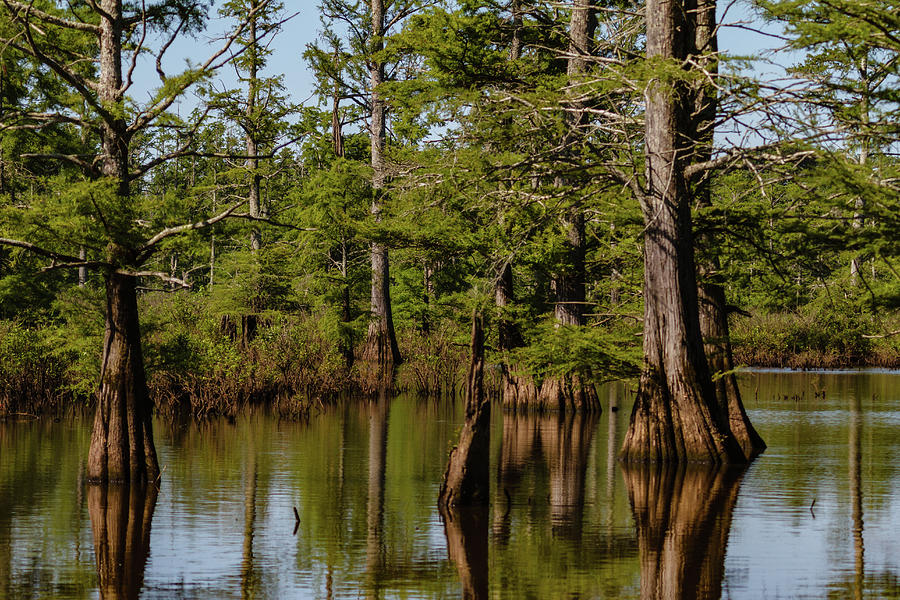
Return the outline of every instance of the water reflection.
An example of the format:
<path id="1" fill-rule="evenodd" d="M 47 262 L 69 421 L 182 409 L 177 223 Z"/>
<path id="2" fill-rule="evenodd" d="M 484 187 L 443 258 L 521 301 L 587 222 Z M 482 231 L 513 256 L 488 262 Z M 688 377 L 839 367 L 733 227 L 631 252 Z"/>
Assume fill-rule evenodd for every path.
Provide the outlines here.
<path id="1" fill-rule="evenodd" d="M 150 547 L 150 529 L 159 489 L 152 485 L 89 485 L 87 495 L 88 509 L 92 526 L 100 596 L 105 600 L 134 599 L 138 597 L 143 586 L 144 574 Z"/>
<path id="2" fill-rule="evenodd" d="M 247 447 L 246 468 L 244 488 L 244 524 L 240 581 L 241 579 L 241 598 L 252 598 L 259 583 L 260 578 L 254 567 L 253 545 L 256 515 L 257 481 L 257 466 L 256 455 L 253 439 L 251 435 Z"/>
<path id="3" fill-rule="evenodd" d="M 750 417 L 763 433 L 770 447 L 733 486 L 711 474 L 622 474 L 615 456 L 629 420 L 630 390 L 601 390 L 620 411 L 604 410 L 598 423 L 549 415 L 507 415 L 495 410 L 491 430 L 492 504 L 486 538 L 484 521 L 440 518 L 435 501 L 450 445 L 457 439 L 464 406 L 397 396 L 386 403 L 347 401 L 299 424 L 262 413 L 238 415 L 236 421 L 212 420 L 156 428 L 165 484 L 153 511 L 152 546 L 147 556 L 143 509 L 131 508 L 131 491 L 100 504 L 96 489 L 82 485 L 79 475 L 90 440 L 91 418 L 43 422 L 0 422 L 0 598 L 95 598 L 129 594 L 157 598 L 412 598 L 455 598 L 487 588 L 492 598 L 654 598 L 684 586 L 683 597 L 762 598 L 896 598 L 900 589 L 900 494 L 900 435 L 900 377 L 894 375 L 742 374 Z M 98 577 L 130 545 L 131 559 L 119 559 L 120 570 Z M 135 553 L 147 559 L 143 580 Z M 117 505 L 119 524 L 106 524 Z M 485 538 L 489 548 L 489 570 L 484 561 Z M 580 497 L 584 506 L 573 508 L 567 503 Z M 301 517 L 295 533 L 294 506 Z"/>
<path id="4" fill-rule="evenodd" d="M 383 397 L 376 402 L 368 404 L 369 439 L 368 444 L 368 493 L 366 509 L 367 521 L 366 556 L 366 570 L 369 589 L 368 598 L 379 598 L 382 575 L 385 563 L 385 549 L 383 541 L 385 485 L 385 477 L 389 412 L 390 404 L 387 398 Z"/>
<path id="5" fill-rule="evenodd" d="M 546 473 L 548 487 L 547 498 L 550 509 L 550 522 L 554 536 L 574 540 L 581 537 L 585 494 L 585 482 L 588 459 L 598 418 L 595 414 L 550 414 L 504 413 L 500 463 L 498 470 L 498 492 L 495 501 L 494 536 L 501 542 L 509 538 L 509 505 L 512 497 L 523 491 L 528 492 L 529 502 L 537 502 L 538 482 L 533 482 L 527 490 L 521 490 L 526 471 L 537 472 L 538 477 Z"/>
<path id="6" fill-rule="evenodd" d="M 850 403 L 849 452 L 849 476 L 851 503 L 851 512 L 854 552 L 854 572 L 855 576 L 853 597 L 858 600 L 863 598 L 865 579 L 865 552 L 863 534 L 864 529 L 863 512 L 861 460 L 861 434 L 862 420 L 860 412 L 860 400 L 858 396 L 854 395 Z"/>
<path id="7" fill-rule="evenodd" d="M 461 597 L 465 600 L 483 600 L 488 598 L 489 564 L 488 558 L 489 554 L 488 534 L 489 530 L 489 508 L 482 506 L 473 506 L 447 509 L 441 507 L 441 513 L 449 557 L 456 567 L 458 572 L 462 589 Z"/>
<path id="8" fill-rule="evenodd" d="M 640 560 L 641 598 L 666 600 L 719 599 L 721 594 L 726 546 L 743 470 L 732 468 L 679 467 L 674 465 L 640 464 L 623 466 L 622 471 L 636 523 Z"/>

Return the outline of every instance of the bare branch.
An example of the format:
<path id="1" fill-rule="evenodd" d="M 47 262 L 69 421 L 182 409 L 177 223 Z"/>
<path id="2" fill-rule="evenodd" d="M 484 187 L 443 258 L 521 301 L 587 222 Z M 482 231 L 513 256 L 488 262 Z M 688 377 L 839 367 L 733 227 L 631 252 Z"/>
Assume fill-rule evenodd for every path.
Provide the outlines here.
<path id="1" fill-rule="evenodd" d="M 140 40 L 133 51 L 129 68 L 123 84 L 118 92 L 123 93 L 131 87 L 133 83 L 133 75 L 137 65 L 138 58 L 140 54 L 147 36 L 146 3 L 142 0 L 141 7 L 141 12 L 142 34 Z"/>
<path id="2" fill-rule="evenodd" d="M 103 268 L 111 266 L 107 263 L 102 261 L 90 261 L 70 262 L 58 263 L 54 261 L 49 265 L 43 268 L 39 271 L 46 272 L 63 269 L 72 268 Z"/>
<path id="3" fill-rule="evenodd" d="M 40 158 L 60 160 L 74 164 L 89 172 L 94 171 L 94 165 L 77 155 L 54 153 L 27 153 L 21 155 L 21 158 Z"/>
<path id="4" fill-rule="evenodd" d="M 76 30 L 89 32 L 99 35 L 101 30 L 99 26 L 77 21 L 71 21 L 44 12 L 35 8 L 30 4 L 26 4 L 12 0 L 3 0 L 3 3 L 9 8 L 15 12 L 14 17 L 21 20 L 17 13 L 21 12 L 25 12 L 27 16 L 34 16 L 46 23 Z"/>
<path id="5" fill-rule="evenodd" d="M 167 78 L 162 68 L 162 59 L 163 57 L 174 42 L 185 23 L 182 19 L 169 38 L 160 49 L 156 57 L 156 70 L 161 82 L 165 82 Z"/>
<path id="6" fill-rule="evenodd" d="M 225 37 L 223 45 L 205 60 L 203 64 L 198 67 L 196 71 L 202 73 L 216 70 L 231 59 L 231 55 L 223 59 L 223 55 L 227 55 L 231 47 L 244 31 L 254 16 L 268 5 L 268 0 L 264 0 L 252 10 L 248 12 L 244 19 L 232 33 Z M 132 133 L 139 131 L 165 111 L 196 81 L 192 78 L 188 78 L 155 104 L 139 114 L 133 123 L 129 126 L 127 132 Z"/>
<path id="7" fill-rule="evenodd" d="M 179 286 L 185 289 L 189 289 L 192 286 L 187 282 L 163 272 L 151 271 L 130 271 L 122 269 L 118 269 L 115 273 L 122 275 L 134 277 L 155 277 L 167 283 L 171 283 Z"/>
<path id="8" fill-rule="evenodd" d="M 215 216 L 201 221 L 167 228 L 161 231 L 148 240 L 139 250 L 137 254 L 137 262 L 140 263 L 148 257 L 158 243 L 167 238 L 184 232 L 203 229 L 208 227 L 228 217 L 239 217 L 244 215 L 233 215 L 234 211 L 247 202 L 243 200 Z"/>
<path id="9" fill-rule="evenodd" d="M 778 148 L 779 143 L 774 143 L 745 149 L 741 148 L 730 148 L 722 154 L 708 161 L 694 163 L 686 167 L 684 174 L 686 178 L 691 179 L 705 172 L 722 167 L 732 162 L 751 159 L 761 159 L 772 164 L 787 164 L 796 162 L 815 155 L 815 151 L 811 150 L 795 152 L 787 155 L 773 154 L 767 151 Z"/>
<path id="10" fill-rule="evenodd" d="M 49 250 L 28 242 L 17 240 L 4 238 L 0 238 L 0 245 L 21 248 L 42 256 L 44 256 L 53 260 L 68 263 L 79 263 L 84 261 L 77 257 Z"/>

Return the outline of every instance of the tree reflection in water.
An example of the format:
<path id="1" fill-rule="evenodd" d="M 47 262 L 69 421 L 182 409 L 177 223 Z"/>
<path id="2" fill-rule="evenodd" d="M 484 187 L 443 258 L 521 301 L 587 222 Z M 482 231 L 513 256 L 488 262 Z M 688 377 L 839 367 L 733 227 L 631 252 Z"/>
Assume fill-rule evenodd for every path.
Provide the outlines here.
<path id="1" fill-rule="evenodd" d="M 521 484 L 526 471 L 537 471 L 536 466 L 541 465 L 546 468 L 548 480 L 548 500 L 550 508 L 550 520 L 554 536 L 577 541 L 582 531 L 586 472 L 588 458 L 598 418 L 595 414 L 551 414 L 505 413 L 503 417 L 503 433 L 500 462 L 497 479 L 498 487 L 495 499 L 494 536 L 502 543 L 509 539 L 509 509 L 507 495 L 514 496 Z"/>
<path id="2" fill-rule="evenodd" d="M 368 495 L 366 507 L 366 523 L 367 527 L 366 550 L 367 598 L 376 599 L 382 597 L 381 586 L 385 568 L 384 521 L 385 478 L 387 443 L 390 403 L 386 393 L 382 393 L 377 401 L 372 401 L 367 405 L 369 425 L 368 456 Z"/>
<path id="3" fill-rule="evenodd" d="M 725 554 L 732 517 L 744 469 L 732 467 L 684 466 L 661 464 L 624 464 L 622 471 L 636 523 L 640 561 L 641 598 L 662 600 L 717 599 L 721 596 Z"/>
<path id="4" fill-rule="evenodd" d="M 463 600 L 482 600 L 488 598 L 488 552 L 489 510 L 486 506 L 473 506 L 454 508 L 440 508 L 450 559 L 456 566 L 461 582 Z"/>
<path id="5" fill-rule="evenodd" d="M 150 546 L 150 529 L 159 489 L 154 484 L 144 485 L 110 484 L 106 485 L 89 485 L 87 495 L 89 512 L 93 534 L 100 595 L 104 600 L 137 599 L 143 585 L 144 573 Z"/>

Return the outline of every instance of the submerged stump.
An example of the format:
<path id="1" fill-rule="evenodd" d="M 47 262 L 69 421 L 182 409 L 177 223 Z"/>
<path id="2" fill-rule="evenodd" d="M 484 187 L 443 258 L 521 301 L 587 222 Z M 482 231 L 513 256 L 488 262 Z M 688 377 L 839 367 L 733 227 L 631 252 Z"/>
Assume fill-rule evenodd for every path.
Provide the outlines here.
<path id="1" fill-rule="evenodd" d="M 490 402 L 485 397 L 483 387 L 484 345 L 483 322 L 481 315 L 473 315 L 471 343 L 471 360 L 467 381 L 466 419 L 457 446 L 451 451 L 448 463 L 440 489 L 438 503 L 440 507 L 447 507 L 477 505 L 488 505 L 489 499 Z"/>

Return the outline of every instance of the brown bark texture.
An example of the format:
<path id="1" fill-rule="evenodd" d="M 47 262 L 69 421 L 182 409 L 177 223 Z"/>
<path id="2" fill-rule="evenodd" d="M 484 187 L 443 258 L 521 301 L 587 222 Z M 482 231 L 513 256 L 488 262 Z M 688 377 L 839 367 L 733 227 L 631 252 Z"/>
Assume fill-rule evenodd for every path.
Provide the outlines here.
<path id="1" fill-rule="evenodd" d="M 467 381 L 466 419 L 457 445 L 451 452 L 439 492 L 438 505 L 442 507 L 485 505 L 489 504 L 490 420 L 490 400 L 486 398 L 483 387 L 484 347 L 483 321 L 481 315 L 473 315 L 471 343 L 471 359 Z"/>
<path id="2" fill-rule="evenodd" d="M 742 450 L 719 412 L 701 337 L 691 214 L 691 199 L 684 171 L 692 152 L 690 109 L 684 84 L 656 80 L 647 86 L 645 96 L 646 193 L 640 198 L 645 225 L 644 242 L 644 310 L 643 367 L 630 424 L 620 457 L 627 461 L 646 461 L 732 463 L 747 461 Z M 647 7 L 647 58 L 683 62 L 691 45 L 696 15 L 685 2 L 648 0 Z"/>
<path id="3" fill-rule="evenodd" d="M 641 600 L 669 600 L 675 598 L 714 600 L 720 598 L 724 571 L 724 562 L 733 513 L 744 469 L 736 467 L 660 464 L 624 465 L 623 474 L 636 525 L 640 558 Z"/>
<path id="4" fill-rule="evenodd" d="M 106 325 L 102 358 L 101 379 L 88 459 L 87 477 L 91 482 L 154 482 L 160 474 L 152 435 L 151 404 L 146 383 L 141 346 L 135 278 L 113 271 L 106 274 Z M 121 53 L 123 32 L 122 0 L 101 0 L 100 5 L 100 33 L 98 97 L 108 107 L 120 106 L 123 102 Z M 116 116 L 119 112 L 112 109 L 101 125 L 100 172 L 117 183 L 116 193 L 123 209 L 130 203 L 128 163 L 130 138 L 124 118 Z M 126 245 L 127 240 L 114 240 L 108 247 L 108 261 L 129 267 L 133 253 Z"/>
<path id="5" fill-rule="evenodd" d="M 401 358 L 392 317 L 388 249 L 378 241 L 371 244 L 371 265 L 372 271 L 371 294 L 371 319 L 362 358 L 369 363 L 369 370 L 374 369 L 378 378 L 388 381 L 392 379 L 393 369 L 401 363 Z M 384 153 L 386 146 L 386 102 L 379 89 L 385 78 L 385 64 L 370 56 L 369 63 L 371 112 L 370 125 L 373 196 L 371 212 L 378 223 L 381 219 L 387 175 Z M 383 38 L 385 31 L 385 0 L 371 0 L 372 31 L 370 52 L 374 54 L 384 50 Z"/>
<path id="6" fill-rule="evenodd" d="M 717 378 L 714 382 L 719 412 L 737 441 L 747 459 L 751 460 L 765 450 L 766 444 L 751 422 L 744 407 L 735 374 L 724 288 L 720 285 L 706 280 L 699 285 L 699 299 L 701 330 L 704 340 L 704 346 L 711 373 Z M 714 260 L 707 264 L 714 269 L 718 268 L 718 261 Z M 701 266 L 701 277 L 712 276 Z"/>
<path id="7" fill-rule="evenodd" d="M 92 526 L 99 584 L 99 596 L 105 600 L 115 600 L 136 599 L 140 596 L 150 545 L 151 524 L 159 489 L 154 484 L 146 485 L 125 484 L 103 485 L 91 484 L 87 489 L 88 510 Z"/>
<path id="8" fill-rule="evenodd" d="M 747 416 L 736 380 L 730 338 L 725 290 L 716 280 L 721 267 L 714 235 L 708 232 L 698 236 L 698 246 L 701 250 L 698 262 L 698 295 L 701 332 L 710 371 L 713 376 L 720 419 L 724 426 L 730 429 L 748 461 L 759 454 L 767 447 Z M 713 137 L 718 101 L 717 89 L 709 80 L 705 78 L 693 85 L 692 93 L 694 100 L 691 135 L 694 142 L 694 162 L 704 162 L 712 159 Z M 718 49 L 716 27 L 716 0 L 700 0 L 697 4 L 693 53 L 698 64 L 714 77 L 718 72 Z M 693 184 L 694 205 L 702 208 L 712 205 L 709 177 L 705 176 Z"/>
<path id="9" fill-rule="evenodd" d="M 141 347 L 135 279 L 129 276 L 113 274 L 107 278 L 107 311 L 98 405 L 95 415 L 88 460 L 88 480 L 96 482 L 155 482 L 159 475 L 159 470 L 152 432 L 151 403 L 146 383 Z"/>
<path id="10" fill-rule="evenodd" d="M 248 201 L 249 213 L 252 218 L 260 218 L 262 214 L 260 191 L 261 179 L 259 172 L 258 143 L 253 125 L 257 103 L 258 79 L 258 65 L 255 59 L 256 49 L 258 42 L 256 17 L 252 16 L 249 20 L 248 27 L 248 50 L 255 56 L 249 61 L 248 84 L 246 114 L 248 122 L 245 138 L 247 157 L 245 161 L 245 167 L 249 174 L 249 186 Z M 254 222 L 251 229 L 250 238 L 251 248 L 254 252 L 259 250 L 261 246 L 261 237 L 259 229 Z M 258 9 L 258 3 L 254 0 L 250 6 L 251 11 Z"/>

